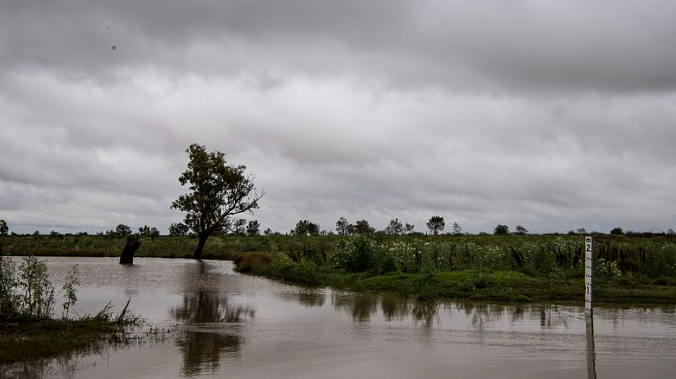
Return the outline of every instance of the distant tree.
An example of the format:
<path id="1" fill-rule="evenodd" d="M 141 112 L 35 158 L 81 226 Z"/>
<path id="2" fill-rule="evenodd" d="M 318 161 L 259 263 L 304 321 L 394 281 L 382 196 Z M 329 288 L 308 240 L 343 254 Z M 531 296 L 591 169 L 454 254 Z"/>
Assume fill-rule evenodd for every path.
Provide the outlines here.
<path id="1" fill-rule="evenodd" d="M 155 227 L 151 227 L 150 232 L 148 236 L 151 238 L 151 242 L 154 242 L 154 239 L 158 237 L 160 234 L 159 230 Z"/>
<path id="2" fill-rule="evenodd" d="M 256 220 L 250 220 L 247 225 L 246 231 L 247 235 L 252 236 L 259 235 L 260 233 L 260 223 Z"/>
<path id="3" fill-rule="evenodd" d="M 494 229 L 494 235 L 505 235 L 509 234 L 509 227 L 506 225 L 502 224 L 498 224 Z"/>
<path id="4" fill-rule="evenodd" d="M 586 232 L 586 231 L 584 227 L 581 227 L 576 230 L 577 235 L 578 234 L 585 234 Z"/>
<path id="5" fill-rule="evenodd" d="M 119 224 L 116 226 L 115 233 L 120 237 L 126 237 L 131 235 L 132 233 L 131 228 L 127 225 L 123 224 Z"/>
<path id="6" fill-rule="evenodd" d="M 340 235 L 345 235 L 349 234 L 350 229 L 350 225 L 345 217 L 341 217 L 337 220 L 336 225 L 336 232 Z"/>
<path id="7" fill-rule="evenodd" d="M 3 246 L 5 237 L 8 235 L 9 229 L 5 220 L 4 219 L 0 219 L 0 257 L 2 257 L 3 253 Z"/>
<path id="8" fill-rule="evenodd" d="M 515 234 L 522 235 L 528 234 L 530 232 L 525 227 L 521 225 L 517 225 L 515 228 Z"/>
<path id="9" fill-rule="evenodd" d="M 461 235 L 462 233 L 462 229 L 460 225 L 456 222 L 454 222 L 452 226 L 452 233 L 455 235 Z"/>
<path id="10" fill-rule="evenodd" d="M 406 234 L 410 234 L 414 232 L 414 228 L 415 226 L 413 224 L 405 223 L 405 230 Z"/>
<path id="11" fill-rule="evenodd" d="M 401 221 L 397 218 L 391 220 L 386 228 L 386 233 L 390 235 L 400 235 L 404 231 L 404 227 Z"/>
<path id="12" fill-rule="evenodd" d="M 142 226 L 144 227 L 139 227 L 138 233 L 142 236 L 149 236 L 150 234 L 150 227 L 147 225 Z"/>
<path id="13" fill-rule="evenodd" d="M 226 224 L 226 228 L 223 228 L 223 232 L 227 235 L 229 230 L 231 235 L 244 236 L 246 235 L 246 231 L 247 221 L 244 219 L 237 219 L 230 225 Z"/>
<path id="14" fill-rule="evenodd" d="M 438 235 L 439 233 L 440 232 L 444 230 L 445 226 L 445 222 L 443 217 L 438 215 L 436 216 L 432 216 L 426 224 L 426 225 L 430 231 L 433 235 Z"/>
<path id="15" fill-rule="evenodd" d="M 294 234 L 300 236 L 306 236 L 310 235 L 315 236 L 319 234 L 320 226 L 308 220 L 299 220 L 296 225 L 293 231 Z"/>
<path id="16" fill-rule="evenodd" d="M 193 259 L 200 259 L 203 248 L 209 236 L 213 233 L 230 225 L 230 219 L 235 215 L 248 212 L 253 214 L 253 210 L 258 208 L 258 203 L 264 194 L 256 193 L 252 177 L 244 174 L 245 166 L 227 165 L 223 153 L 216 151 L 208 154 L 205 147 L 197 144 L 191 144 L 186 151 L 189 156 L 188 169 L 181 174 L 179 181 L 182 186 L 188 184 L 190 192 L 180 196 L 170 207 L 186 212 L 184 223 L 199 236 L 199 241 L 193 255 Z"/>
<path id="17" fill-rule="evenodd" d="M 614 227 L 610 232 L 611 235 L 623 235 L 624 233 L 623 229 L 619 227 Z"/>
<path id="18" fill-rule="evenodd" d="M 188 226 L 182 223 L 172 223 L 169 228 L 169 235 L 174 236 L 186 236 L 189 231 L 189 230 Z"/>
<path id="19" fill-rule="evenodd" d="M 56 231 L 52 230 L 49 235 L 50 238 L 63 238 L 62 234 Z"/>
<path id="20" fill-rule="evenodd" d="M 676 232 L 671 228 L 669 228 L 666 234 L 670 236 L 676 235 Z"/>
<path id="21" fill-rule="evenodd" d="M 273 232 L 271 228 L 266 228 L 263 233 L 264 233 L 264 235 L 268 236 L 273 234 Z"/>
<path id="22" fill-rule="evenodd" d="M 32 234 L 32 236 L 40 236 L 40 234 L 39 230 L 35 230 Z"/>
<path id="23" fill-rule="evenodd" d="M 372 234 L 375 232 L 375 228 L 374 228 L 370 226 L 368 221 L 364 219 L 355 222 L 351 229 L 355 232 L 353 233 L 362 234 Z"/>

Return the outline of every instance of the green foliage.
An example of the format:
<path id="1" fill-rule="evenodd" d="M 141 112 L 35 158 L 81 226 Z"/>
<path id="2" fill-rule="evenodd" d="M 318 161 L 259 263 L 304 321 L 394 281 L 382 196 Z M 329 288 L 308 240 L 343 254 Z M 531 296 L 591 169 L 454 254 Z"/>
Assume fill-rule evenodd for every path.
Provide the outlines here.
<path id="1" fill-rule="evenodd" d="M 217 151 L 208 153 L 205 147 L 197 144 L 192 144 L 186 151 L 189 156 L 188 169 L 180 175 L 179 181 L 182 186 L 188 185 L 190 192 L 180 196 L 170 207 L 186 212 L 184 224 L 197 233 L 211 233 L 225 226 L 228 220 L 234 215 L 252 211 L 258 208 L 258 202 L 263 195 L 256 194 L 252 177 L 244 174 L 246 167 L 242 165 L 236 166 L 226 164 L 223 153 Z"/>
<path id="2" fill-rule="evenodd" d="M 375 245 L 369 237 L 363 235 L 359 235 L 340 248 L 333 257 L 335 264 L 349 272 L 362 272 L 374 270 L 380 272 L 388 272 L 396 270 L 396 265 L 392 256 L 387 254 L 386 250 L 379 246 Z"/>
<path id="3" fill-rule="evenodd" d="M 233 216 L 247 212 L 253 213 L 253 210 L 258 208 L 258 203 L 263 195 L 255 192 L 253 178 L 244 174 L 246 167 L 242 165 L 236 166 L 226 164 L 223 153 L 217 151 L 208 153 L 205 147 L 197 144 L 192 144 L 186 151 L 189 156 L 188 169 L 181 174 L 179 181 L 181 185 L 189 185 L 190 192 L 181 196 L 171 204 L 171 208 L 177 209 L 186 213 L 184 223 L 192 230 L 199 235 L 200 240 L 193 257 L 199 259 L 204 245 L 209 235 L 231 225 Z"/>
<path id="4" fill-rule="evenodd" d="M 17 272 L 14 262 L 6 258 L 0 260 L 0 320 L 20 319 L 25 320 L 42 320 L 51 318 L 55 301 L 55 292 L 52 284 L 48 278 L 46 264 L 32 256 L 28 256 L 23 258 Z M 71 308 L 77 301 L 75 288 L 79 283 L 77 265 L 72 270 L 68 275 L 61 292 L 64 298 L 64 302 L 62 306 L 62 317 L 67 318 Z"/>
<path id="5" fill-rule="evenodd" d="M 2 238 L 6 237 L 9 231 L 9 229 L 5 220 L 1 219 L 0 220 L 0 238 Z"/>
<path id="6" fill-rule="evenodd" d="M 68 318 L 70 308 L 76 304 L 77 300 L 75 287 L 80 284 L 79 278 L 78 267 L 76 264 L 72 269 L 67 275 L 66 280 L 62 288 L 63 298 L 64 296 L 64 301 L 62 305 L 62 318 Z"/>
<path id="7" fill-rule="evenodd" d="M 319 225 L 312 222 L 308 220 L 299 220 L 294 228 L 293 233 L 297 236 L 317 236 L 319 233 L 319 229 L 320 229 Z"/>
<path id="8" fill-rule="evenodd" d="M 610 232 L 611 235 L 623 235 L 624 233 L 623 229 L 619 227 L 614 227 Z"/>
<path id="9" fill-rule="evenodd" d="M 169 235 L 174 236 L 184 236 L 188 234 L 189 230 L 188 226 L 182 223 L 172 223 L 169 228 Z"/>
<path id="10" fill-rule="evenodd" d="M 160 235 L 159 230 L 155 227 L 150 227 L 147 225 L 143 225 L 145 226 L 140 227 L 138 233 L 140 236 L 149 237 L 154 241 L 154 239 Z"/>
<path id="11" fill-rule="evenodd" d="M 515 234 L 520 235 L 524 235 L 529 233 L 528 229 L 521 225 L 517 225 L 515 228 Z"/>
<path id="12" fill-rule="evenodd" d="M 432 216 L 426 224 L 426 225 L 430 231 L 433 235 L 438 235 L 439 233 L 440 232 L 444 230 L 445 226 L 445 222 L 443 217 L 438 215 L 436 216 Z"/>
<path id="13" fill-rule="evenodd" d="M 420 298 L 433 298 L 433 290 L 435 282 L 436 266 L 436 262 L 430 257 L 426 257 L 422 259 L 418 276 L 415 281 L 415 290 L 419 297 Z"/>
<path id="14" fill-rule="evenodd" d="M 594 275 L 595 277 L 611 279 L 622 278 L 622 273 L 618 266 L 617 262 L 608 262 L 603 258 L 599 258 L 594 264 Z"/>
<path id="15" fill-rule="evenodd" d="M 337 220 L 336 225 L 336 231 L 339 235 L 344 236 L 349 234 L 350 232 L 350 225 L 345 217 L 341 217 Z"/>
<path id="16" fill-rule="evenodd" d="M 7 235 L 9 231 L 9 229 L 5 220 L 0 219 L 0 257 L 2 257 L 3 253 L 2 249 L 3 249 L 4 240 Z"/>
<path id="17" fill-rule="evenodd" d="M 249 236 L 255 236 L 260 234 L 260 223 L 256 220 L 250 220 L 247 225 L 246 230 L 246 234 Z"/>
<path id="18" fill-rule="evenodd" d="M 498 224 L 494 229 L 494 235 L 505 235 L 509 234 L 509 227 L 506 225 L 502 224 Z"/>
<path id="19" fill-rule="evenodd" d="M 404 227 L 401 221 L 397 218 L 391 220 L 386 228 L 386 233 L 390 235 L 399 235 L 403 233 L 404 229 Z"/>
<path id="20" fill-rule="evenodd" d="M 118 237 L 126 237 L 132 234 L 131 227 L 127 225 L 123 224 L 118 224 L 115 229 L 115 232 Z"/>
<path id="21" fill-rule="evenodd" d="M 19 312 L 22 316 L 33 319 L 46 319 L 51 316 L 55 300 L 55 295 L 53 286 L 48 278 L 46 264 L 32 256 L 26 256 L 19 267 L 19 273 L 17 283 L 19 290 Z"/>
<path id="22" fill-rule="evenodd" d="M 16 269 L 13 261 L 9 259 L 0 257 L 0 321 L 11 318 L 18 312 L 18 306 L 19 300 L 18 296 L 15 292 L 16 282 Z"/>
<path id="23" fill-rule="evenodd" d="M 374 233 L 375 232 L 375 228 L 371 227 L 368 221 L 364 219 L 356 221 L 354 225 L 351 225 L 351 233 L 353 233 L 365 235 L 370 235 Z"/>

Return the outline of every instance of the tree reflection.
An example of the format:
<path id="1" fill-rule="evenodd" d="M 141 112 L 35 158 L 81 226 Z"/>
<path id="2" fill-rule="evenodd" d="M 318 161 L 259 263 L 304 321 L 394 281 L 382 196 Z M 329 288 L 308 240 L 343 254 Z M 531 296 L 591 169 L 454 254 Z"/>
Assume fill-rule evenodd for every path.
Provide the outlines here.
<path id="1" fill-rule="evenodd" d="M 234 304 L 230 302 L 227 294 L 213 289 L 213 279 L 208 266 L 203 263 L 196 267 L 199 272 L 190 272 L 184 279 L 184 291 L 182 302 L 177 306 L 170 308 L 169 312 L 171 317 L 186 324 L 183 330 L 178 333 L 175 342 L 183 356 L 183 365 L 182 372 L 185 377 L 193 377 L 199 375 L 204 371 L 213 373 L 219 370 L 221 360 L 229 358 L 233 359 L 239 357 L 244 340 L 241 335 L 241 326 L 240 322 L 254 317 L 255 313 L 253 309 Z"/>
<path id="2" fill-rule="evenodd" d="M 370 316 L 378 311 L 378 300 L 376 296 L 365 294 L 338 294 L 333 297 L 334 308 L 339 309 L 343 309 L 352 314 L 353 321 L 364 322 L 370 321 Z"/>
<path id="3" fill-rule="evenodd" d="M 394 295 L 384 295 L 380 296 L 365 294 L 334 294 L 333 303 L 335 308 L 344 310 L 351 314 L 354 321 L 361 322 L 366 322 L 370 321 L 370 317 L 381 310 L 386 321 L 401 320 L 410 316 L 417 322 L 421 322 L 426 327 L 432 326 L 438 315 L 439 306 L 439 302 L 435 301 L 425 301 L 414 299 L 409 299 Z"/>
<path id="4" fill-rule="evenodd" d="M 221 359 L 225 357 L 239 358 L 243 340 L 239 335 L 223 333 L 221 330 L 205 331 L 200 330 L 194 331 L 190 330 L 186 330 L 182 336 L 176 339 L 176 343 L 183 355 L 183 367 L 182 371 L 184 376 L 191 377 L 198 375 L 203 371 L 214 372 L 219 371 Z"/>
<path id="5" fill-rule="evenodd" d="M 320 307 L 324 304 L 326 297 L 323 292 L 302 291 L 298 293 L 298 299 L 299 303 L 307 307 Z"/>

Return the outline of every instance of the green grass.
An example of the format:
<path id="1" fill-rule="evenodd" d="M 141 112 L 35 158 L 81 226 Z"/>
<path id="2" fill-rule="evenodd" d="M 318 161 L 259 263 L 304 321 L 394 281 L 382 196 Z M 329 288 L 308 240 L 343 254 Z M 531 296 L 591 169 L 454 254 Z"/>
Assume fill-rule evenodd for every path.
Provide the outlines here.
<path id="1" fill-rule="evenodd" d="M 582 303 L 584 299 L 584 278 L 571 278 L 551 276 L 531 276 L 517 271 L 493 271 L 469 270 L 446 272 L 437 272 L 426 278 L 420 274 L 393 272 L 382 274 L 368 273 L 349 273 L 326 267 L 319 267 L 307 264 L 303 265 L 281 256 L 258 252 L 256 253 L 241 253 L 236 262 L 246 264 L 245 272 L 300 285 L 319 286 L 328 286 L 338 289 L 379 293 L 393 293 L 420 298 L 451 299 L 463 299 L 487 301 L 524 302 L 567 302 Z M 595 303 L 634 305 L 676 303 L 676 285 L 657 285 L 649 281 L 624 278 L 620 280 L 596 280 L 595 285 Z"/>
<path id="2" fill-rule="evenodd" d="M 436 236 L 391 236 L 377 235 L 370 238 L 369 254 L 384 254 L 393 257 L 396 272 L 383 274 L 379 271 L 391 270 L 377 267 L 368 272 L 347 273 L 334 259 L 355 246 L 355 236 L 324 236 L 310 237 L 288 236 L 213 236 L 209 238 L 202 255 L 203 259 L 227 259 L 235 261 L 240 271 L 302 285 L 325 286 L 358 291 L 391 292 L 423 298 L 436 298 L 517 301 L 563 301 L 582 302 L 584 292 L 582 258 L 583 237 L 578 235 Z M 600 302 L 631 304 L 654 304 L 676 302 L 676 237 L 667 235 L 655 235 L 650 237 L 594 235 L 594 253 L 597 259 L 595 297 Z M 5 242 L 5 253 L 12 255 L 119 256 L 125 239 L 99 236 L 70 236 L 8 236 Z M 154 239 L 144 238 L 136 257 L 190 258 L 197 243 L 197 238 L 162 236 Z"/>

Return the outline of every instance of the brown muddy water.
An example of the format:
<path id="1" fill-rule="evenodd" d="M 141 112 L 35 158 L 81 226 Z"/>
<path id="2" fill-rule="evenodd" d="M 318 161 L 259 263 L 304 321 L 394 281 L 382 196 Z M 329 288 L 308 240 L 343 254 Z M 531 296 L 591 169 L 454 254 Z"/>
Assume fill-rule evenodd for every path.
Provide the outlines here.
<path id="1" fill-rule="evenodd" d="M 57 289 L 74 264 L 78 265 L 81 281 L 76 309 L 80 314 L 97 312 L 110 301 L 120 309 L 129 297 L 133 309 L 152 324 L 171 331 L 166 337 L 148 342 L 111 347 L 89 355 L 57 358 L 39 367 L 23 367 L 24 372 L 36 377 L 107 378 L 465 378 L 676 378 L 676 316 L 674 306 L 655 308 L 595 308 L 593 319 L 585 318 L 583 306 L 499 304 L 456 302 L 420 302 L 391 295 L 376 296 L 296 287 L 233 272 L 233 262 L 137 258 L 133 266 L 118 265 L 117 258 L 44 257 Z"/>

